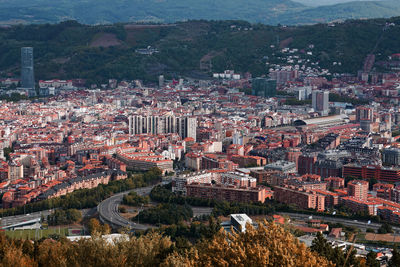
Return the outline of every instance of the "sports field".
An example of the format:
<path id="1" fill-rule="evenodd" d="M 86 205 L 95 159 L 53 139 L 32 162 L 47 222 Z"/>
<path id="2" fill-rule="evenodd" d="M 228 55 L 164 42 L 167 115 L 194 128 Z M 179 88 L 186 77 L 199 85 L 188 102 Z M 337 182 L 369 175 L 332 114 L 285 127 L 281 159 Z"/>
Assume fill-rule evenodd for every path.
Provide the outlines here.
<path id="1" fill-rule="evenodd" d="M 39 239 L 43 237 L 47 237 L 50 235 L 56 234 L 62 236 L 66 236 L 68 233 L 68 228 L 58 228 L 54 227 L 56 228 L 45 229 L 31 230 L 14 230 L 16 231 L 8 230 L 3 232 L 9 237 L 15 239 Z"/>

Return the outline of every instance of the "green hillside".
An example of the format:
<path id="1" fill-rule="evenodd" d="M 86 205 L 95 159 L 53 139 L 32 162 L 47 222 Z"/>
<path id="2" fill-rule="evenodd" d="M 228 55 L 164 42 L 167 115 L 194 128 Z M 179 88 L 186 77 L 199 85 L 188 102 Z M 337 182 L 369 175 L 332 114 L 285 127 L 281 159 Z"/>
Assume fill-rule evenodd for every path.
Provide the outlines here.
<path id="1" fill-rule="evenodd" d="M 0 28 L 0 76 L 19 76 L 20 68 L 20 46 L 33 46 L 35 50 L 35 73 L 37 79 L 62 78 L 85 78 L 92 82 L 103 82 L 110 78 L 125 79 L 142 79 L 154 82 L 159 74 L 164 74 L 168 77 L 190 76 L 195 77 L 203 76 L 208 77 L 209 71 L 216 72 L 231 69 L 241 72 L 251 71 L 255 76 L 267 73 L 266 59 L 273 63 L 280 54 L 278 48 L 270 48 L 280 40 L 291 48 L 306 49 L 310 44 L 314 44 L 312 60 L 334 72 L 346 72 L 355 73 L 361 68 L 364 58 L 372 49 L 383 32 L 383 36 L 376 52 L 378 60 L 386 59 L 389 55 L 400 52 L 400 23 L 400 17 L 389 20 L 380 19 L 372 20 L 349 21 L 330 27 L 324 24 L 294 27 L 282 27 L 253 24 L 241 21 L 192 21 L 168 25 L 126 25 L 120 24 L 105 26 L 87 26 L 71 21 L 53 25 L 48 24 L 42 25 L 15 26 L 8 28 Z M 135 53 L 136 48 L 143 48 L 150 46 L 157 48 L 161 52 L 148 56 Z M 212 62 L 212 70 L 200 70 L 200 61 Z M 392 22 L 397 24 L 382 32 L 386 22 Z M 342 62 L 342 66 L 332 66 L 334 61 Z"/>

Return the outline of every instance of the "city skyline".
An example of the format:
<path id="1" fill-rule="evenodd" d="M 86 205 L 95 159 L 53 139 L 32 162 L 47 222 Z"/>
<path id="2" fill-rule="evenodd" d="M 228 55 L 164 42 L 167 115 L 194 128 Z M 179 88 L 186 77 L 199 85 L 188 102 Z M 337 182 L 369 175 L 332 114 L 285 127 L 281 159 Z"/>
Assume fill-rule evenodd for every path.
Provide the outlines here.
<path id="1" fill-rule="evenodd" d="M 165 5 L 165 14 L 176 2 L 156 2 L 152 18 L 140 23 L 101 24 L 90 26 L 71 21 L 54 24 L 29 24 L 1 28 L 0 85 L 0 239 L 4 241 L 0 265 L 31 266 L 76 266 L 211 266 L 224 264 L 231 266 L 399 266 L 400 253 L 395 248 L 400 242 L 400 38 L 400 18 L 343 21 L 335 20 L 314 25 L 267 25 L 239 20 L 199 20 L 191 13 L 205 3 L 195 3 L 186 14 L 192 19 L 177 23 L 148 22 L 156 17 L 158 7 Z M 272 4 L 277 13 L 282 7 L 299 9 L 295 12 L 312 12 L 323 7 L 303 8 L 303 3 L 251 0 L 241 12 L 251 14 L 254 7 Z M 381 3 L 356 1 L 337 5 L 336 8 L 361 5 L 364 9 Z M 129 9 L 128 2 L 109 3 L 109 10 L 120 3 L 122 13 Z M 100 1 L 87 16 L 95 16 Z M 233 12 L 225 2 L 227 13 Z"/>

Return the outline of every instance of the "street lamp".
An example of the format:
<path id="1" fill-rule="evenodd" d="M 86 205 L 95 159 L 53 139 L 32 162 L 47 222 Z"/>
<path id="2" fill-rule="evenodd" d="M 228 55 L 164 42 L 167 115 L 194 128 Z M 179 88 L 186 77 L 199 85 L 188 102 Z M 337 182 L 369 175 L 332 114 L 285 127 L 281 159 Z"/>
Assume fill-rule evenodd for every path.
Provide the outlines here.
<path id="1" fill-rule="evenodd" d="M 138 223 L 139 225 L 139 220 L 140 212 L 142 211 L 144 204 L 141 204 L 141 207 L 138 214 Z"/>

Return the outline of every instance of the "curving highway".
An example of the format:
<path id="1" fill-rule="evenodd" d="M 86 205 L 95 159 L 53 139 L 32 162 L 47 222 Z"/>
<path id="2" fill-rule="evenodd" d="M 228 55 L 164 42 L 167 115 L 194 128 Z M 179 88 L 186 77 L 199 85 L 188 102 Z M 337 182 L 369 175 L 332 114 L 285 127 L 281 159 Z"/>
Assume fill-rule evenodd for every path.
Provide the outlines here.
<path id="1" fill-rule="evenodd" d="M 156 185 L 151 186 L 140 188 L 135 189 L 117 194 L 103 201 L 98 205 L 97 210 L 99 214 L 100 220 L 107 223 L 116 228 L 125 227 L 136 230 L 146 230 L 150 228 L 150 226 L 135 223 L 121 216 L 118 211 L 118 205 L 122 202 L 123 196 L 130 192 L 135 191 L 139 196 L 149 195 L 151 191 Z"/>
<path id="2" fill-rule="evenodd" d="M 290 217 L 291 219 L 300 220 L 308 220 L 311 215 L 313 219 L 317 219 L 322 221 L 334 223 L 340 223 L 344 225 L 349 226 L 355 227 L 364 231 L 369 228 L 376 230 L 380 228 L 382 224 L 378 223 L 374 223 L 372 222 L 370 223 L 363 221 L 348 219 L 338 217 L 322 216 L 296 213 L 280 212 L 278 213 L 281 215 L 286 215 Z M 392 227 L 392 228 L 396 233 L 400 233 L 400 228 L 398 227 Z"/>

